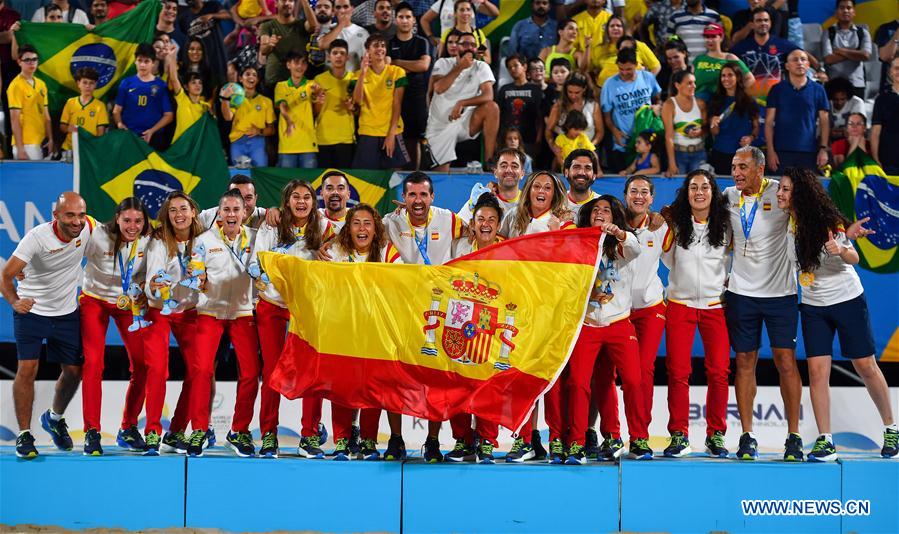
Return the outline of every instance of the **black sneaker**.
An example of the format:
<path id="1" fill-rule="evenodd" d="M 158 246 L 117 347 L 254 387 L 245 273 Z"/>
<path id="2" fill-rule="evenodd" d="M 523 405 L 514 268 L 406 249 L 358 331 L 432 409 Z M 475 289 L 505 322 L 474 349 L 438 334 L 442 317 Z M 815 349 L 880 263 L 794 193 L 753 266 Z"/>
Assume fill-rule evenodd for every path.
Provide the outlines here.
<path id="1" fill-rule="evenodd" d="M 535 455 L 535 452 L 532 444 L 526 443 L 519 437 L 515 439 L 509 452 L 505 457 L 505 462 L 510 463 L 522 463 L 527 460 L 533 459 Z"/>
<path id="2" fill-rule="evenodd" d="M 549 446 L 549 463 L 559 465 L 563 464 L 565 461 L 565 449 L 563 444 L 560 439 L 557 438 L 550 441 Z"/>
<path id="3" fill-rule="evenodd" d="M 567 465 L 584 465 L 587 461 L 585 452 L 585 448 L 575 441 L 570 444 L 565 463 Z"/>
<path id="4" fill-rule="evenodd" d="M 151 430 L 146 436 L 144 440 L 146 444 L 145 451 L 142 453 L 146 456 L 158 456 L 159 454 L 161 439 L 157 432 Z"/>
<path id="5" fill-rule="evenodd" d="M 495 464 L 495 459 L 493 454 L 494 446 L 490 443 L 485 441 L 480 443 L 477 453 L 477 462 L 480 464 Z"/>
<path id="6" fill-rule="evenodd" d="M 187 438 L 181 430 L 176 432 L 166 432 L 162 437 L 160 448 L 162 452 L 183 454 L 187 453 L 188 445 Z"/>
<path id="7" fill-rule="evenodd" d="M 358 456 L 363 460 L 368 461 L 376 461 L 380 459 L 380 453 L 377 448 L 377 442 L 372 439 L 362 440 L 360 451 Z"/>
<path id="8" fill-rule="evenodd" d="M 799 462 L 803 461 L 803 443 L 800 435 L 795 433 L 790 433 L 785 442 L 784 461 L 791 462 Z"/>
<path id="9" fill-rule="evenodd" d="M 736 458 L 742 460 L 757 460 L 759 456 L 758 451 L 758 445 L 757 440 L 752 437 L 748 432 L 744 432 L 741 436 L 739 441 L 738 450 L 736 454 Z"/>
<path id="10" fill-rule="evenodd" d="M 117 435 L 116 442 L 118 446 L 132 452 L 144 452 L 146 448 L 146 444 L 142 436 L 136 426 L 132 426 L 126 429 L 120 429 Z"/>
<path id="11" fill-rule="evenodd" d="M 444 460 L 451 462 L 461 462 L 474 460 L 477 456 L 477 452 L 473 446 L 466 444 L 464 440 L 456 440 L 453 450 L 448 453 L 444 456 Z"/>
<path id="12" fill-rule="evenodd" d="M 597 459 L 600 461 L 614 461 L 624 454 L 626 452 L 623 441 L 619 438 L 605 437 L 599 448 Z"/>
<path id="13" fill-rule="evenodd" d="M 53 441 L 57 448 L 64 451 L 71 451 L 73 448 L 73 441 L 68 432 L 64 416 L 58 421 L 54 421 L 50 416 L 50 410 L 48 410 L 41 415 L 40 420 L 42 428 L 50 434 Z"/>
<path id="14" fill-rule="evenodd" d="M 362 445 L 360 435 L 360 426 L 353 424 L 351 427 L 351 435 L 349 439 L 348 446 L 351 455 L 357 456 L 361 453 Z"/>
<path id="15" fill-rule="evenodd" d="M 384 460 L 388 461 L 392 461 L 396 460 L 401 461 L 406 459 L 407 455 L 405 444 L 403 438 L 400 436 L 392 435 L 389 439 L 387 447 L 384 454 Z"/>
<path id="16" fill-rule="evenodd" d="M 688 438 L 683 432 L 677 431 L 672 434 L 669 445 L 664 449 L 663 454 L 665 457 L 676 458 L 680 458 L 689 455 L 692 451 Z"/>
<path id="17" fill-rule="evenodd" d="M 326 426 L 320 422 L 318 426 L 318 432 L 319 444 L 323 444 L 327 442 L 329 435 Z"/>
<path id="18" fill-rule="evenodd" d="M 334 451 L 332 452 L 333 460 L 340 461 L 348 461 L 352 459 L 352 455 L 350 451 L 348 446 L 349 440 L 346 438 L 339 438 L 336 442 Z"/>
<path id="19" fill-rule="evenodd" d="M 101 434 L 95 429 L 89 429 L 85 435 L 83 454 L 89 456 L 100 456 L 104 454 L 101 446 Z"/>
<path id="20" fill-rule="evenodd" d="M 323 449 L 322 451 L 319 435 L 312 435 L 314 436 L 303 437 L 301 438 L 298 449 L 298 454 L 303 457 L 310 459 L 323 459 L 325 455 Z"/>
<path id="21" fill-rule="evenodd" d="M 428 437 L 424 444 L 423 458 L 426 463 L 439 463 L 443 461 L 444 457 L 440 450 L 440 445 L 438 439 L 434 437 Z"/>
<path id="22" fill-rule="evenodd" d="M 587 459 L 594 460 L 598 460 L 599 450 L 599 446 L 598 435 L 595 429 L 591 428 L 585 432 L 584 452 Z"/>
<path id="23" fill-rule="evenodd" d="M 886 428 L 884 431 L 884 443 L 881 452 L 881 457 L 890 459 L 899 457 L 899 430 L 892 428 Z"/>
<path id="24" fill-rule="evenodd" d="M 727 458 L 729 454 L 729 450 L 725 447 L 724 434 L 722 431 L 714 431 L 712 435 L 708 436 L 705 441 L 706 452 L 710 457 Z"/>
<path id="25" fill-rule="evenodd" d="M 252 437 L 249 432 L 234 432 L 232 429 L 226 436 L 226 445 L 234 451 L 239 457 L 246 458 L 255 456 L 255 447 L 253 443 Z"/>
<path id="26" fill-rule="evenodd" d="M 630 443 L 629 452 L 629 456 L 631 459 L 642 460 L 651 460 L 653 457 L 653 450 L 649 447 L 648 440 L 644 438 L 639 438 L 637 439 L 632 439 Z"/>
<path id="27" fill-rule="evenodd" d="M 34 444 L 35 440 L 30 432 L 24 432 L 17 437 L 16 442 L 16 457 L 27 459 L 32 459 L 38 457 L 38 452 Z"/>
<path id="28" fill-rule="evenodd" d="M 816 440 L 812 450 L 808 455 L 807 460 L 809 462 L 828 462 L 835 461 L 838 457 L 835 445 L 823 435 L 821 435 Z"/>
<path id="29" fill-rule="evenodd" d="M 206 448 L 207 431 L 194 430 L 187 441 L 186 454 L 191 457 L 202 457 L 204 449 Z"/>
<path id="30" fill-rule="evenodd" d="M 541 461 L 546 460 L 547 456 L 547 451 L 542 444 L 542 441 L 540 433 L 538 430 L 534 429 L 532 432 L 532 436 L 531 445 L 533 449 L 534 453 L 533 460 Z"/>
<path id="31" fill-rule="evenodd" d="M 262 445 L 259 452 L 259 456 L 265 458 L 278 458 L 279 454 L 279 447 L 277 435 L 273 432 L 269 431 L 262 436 Z"/>
<path id="32" fill-rule="evenodd" d="M 210 426 L 205 433 L 205 443 L 204 448 L 207 449 L 215 446 L 217 441 L 214 429 Z"/>

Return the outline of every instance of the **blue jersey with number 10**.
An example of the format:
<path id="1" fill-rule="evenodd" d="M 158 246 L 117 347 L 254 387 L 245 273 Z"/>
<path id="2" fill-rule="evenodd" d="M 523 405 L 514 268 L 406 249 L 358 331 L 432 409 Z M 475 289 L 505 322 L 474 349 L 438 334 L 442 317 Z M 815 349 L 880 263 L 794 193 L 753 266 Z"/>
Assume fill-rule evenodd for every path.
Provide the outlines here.
<path id="1" fill-rule="evenodd" d="M 123 80 L 120 84 L 116 97 L 116 104 L 122 107 L 121 119 L 131 131 L 139 135 L 154 126 L 166 112 L 172 112 L 172 106 L 166 84 L 158 77 L 148 82 L 141 81 L 138 76 L 134 75 Z"/>

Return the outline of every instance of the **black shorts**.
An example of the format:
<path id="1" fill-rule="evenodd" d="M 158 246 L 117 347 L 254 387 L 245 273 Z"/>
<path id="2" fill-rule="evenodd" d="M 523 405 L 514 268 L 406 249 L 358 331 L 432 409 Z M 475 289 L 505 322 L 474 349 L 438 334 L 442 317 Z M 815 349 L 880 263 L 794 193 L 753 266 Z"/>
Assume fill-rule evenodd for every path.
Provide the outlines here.
<path id="1" fill-rule="evenodd" d="M 79 310 L 60 316 L 44 316 L 33 313 L 21 314 L 14 312 L 14 333 L 16 341 L 18 360 L 36 360 L 40 358 L 42 344 L 46 341 L 47 349 L 47 361 L 70 365 L 83 365 L 83 355 L 81 343 L 80 318 Z"/>
<path id="2" fill-rule="evenodd" d="M 353 161 L 352 168 L 359 169 L 397 169 L 403 167 L 409 160 L 409 156 L 402 135 L 395 136 L 395 143 L 393 157 L 388 157 L 386 153 L 381 147 L 385 138 L 365 135 L 357 135 L 357 140 L 356 149 Z"/>
<path id="3" fill-rule="evenodd" d="M 403 136 L 407 138 L 423 139 L 427 128 L 428 110 L 428 105 L 426 95 L 407 95 L 404 96 L 401 111 L 401 116 L 404 128 Z"/>
<path id="4" fill-rule="evenodd" d="M 842 357 L 850 359 L 866 358 L 875 354 L 875 348 L 868 309 L 864 293 L 851 300 L 827 306 L 817 306 L 806 304 L 800 304 L 801 320 L 804 344 L 807 358 L 833 354 L 833 342 L 835 333 L 838 335 Z"/>
<path id="5" fill-rule="evenodd" d="M 798 303 L 797 294 L 779 297 L 754 297 L 736 294 L 727 290 L 725 297 L 725 314 L 731 346 L 735 352 L 752 352 L 758 350 L 761 344 L 761 334 L 763 321 L 769 338 L 771 348 L 795 349 L 798 324 Z"/>

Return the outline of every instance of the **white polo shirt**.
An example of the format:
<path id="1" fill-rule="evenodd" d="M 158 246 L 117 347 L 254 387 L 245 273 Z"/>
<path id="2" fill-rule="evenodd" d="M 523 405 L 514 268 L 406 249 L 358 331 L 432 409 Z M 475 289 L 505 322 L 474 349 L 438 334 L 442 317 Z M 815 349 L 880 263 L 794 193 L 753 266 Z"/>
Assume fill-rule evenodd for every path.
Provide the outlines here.
<path id="1" fill-rule="evenodd" d="M 86 249 L 97 222 L 89 217 L 84 228 L 78 237 L 68 242 L 61 241 L 55 229 L 56 220 L 36 226 L 25 235 L 12 254 L 27 264 L 23 269 L 24 279 L 17 282 L 17 292 L 20 298 L 30 298 L 35 300 L 30 313 L 43 316 L 61 316 L 77 311 L 77 289 L 82 275 L 81 264 Z"/>
<path id="2" fill-rule="evenodd" d="M 84 270 L 82 292 L 86 295 L 114 304 L 119 296 L 124 295 L 123 280 L 123 273 L 119 259 L 125 267 L 126 274 L 133 249 L 134 253 L 130 282 L 143 286 L 146 272 L 145 268 L 146 250 L 149 238 L 145 236 L 140 237 L 132 243 L 123 243 L 116 253 L 112 249 L 114 245 L 114 238 L 106 229 L 105 225 L 100 225 L 94 232 L 92 238 L 88 244 L 85 251 L 86 264 Z"/>
<path id="3" fill-rule="evenodd" d="M 146 272 L 146 278 L 148 282 L 158 275 L 159 271 L 163 271 L 172 278 L 172 299 L 178 303 L 172 313 L 181 313 L 195 308 L 199 297 L 199 293 L 179 284 L 182 279 L 191 277 L 187 270 L 191 252 L 187 250 L 187 242 L 177 242 L 177 254 L 170 257 L 164 241 L 160 239 L 152 239 L 147 247 Z M 163 304 L 161 299 L 154 298 L 147 285 L 147 294 L 149 306 L 156 309 L 162 309 Z"/>
<path id="4" fill-rule="evenodd" d="M 462 220 L 454 213 L 445 209 L 431 206 L 426 225 L 419 227 L 413 226 L 405 209 L 398 214 L 392 213 L 384 217 L 384 223 L 390 240 L 399 253 L 404 263 L 409 264 L 426 264 L 416 240 L 422 243 L 426 250 L 431 265 L 441 265 L 452 259 L 452 252 L 453 240 L 462 237 Z"/>

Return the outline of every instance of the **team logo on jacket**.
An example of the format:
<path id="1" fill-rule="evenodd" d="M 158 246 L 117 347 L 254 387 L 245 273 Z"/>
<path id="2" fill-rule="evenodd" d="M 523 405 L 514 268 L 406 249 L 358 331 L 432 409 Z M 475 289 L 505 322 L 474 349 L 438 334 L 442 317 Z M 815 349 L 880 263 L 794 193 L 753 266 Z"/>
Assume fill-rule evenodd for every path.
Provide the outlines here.
<path id="1" fill-rule="evenodd" d="M 500 287 L 481 278 L 475 272 L 472 278 L 461 277 L 448 280 L 453 291 L 447 299 L 443 290 L 435 287 L 432 291 L 431 308 L 422 314 L 426 323 L 423 328 L 425 342 L 421 349 L 422 354 L 436 357 L 441 353 L 457 363 L 467 365 L 477 365 L 489 363 L 495 338 L 499 336 L 499 350 L 493 366 L 497 370 L 511 369 L 509 355 L 515 346 L 510 339 L 519 332 L 514 325 L 514 316 L 518 305 L 511 303 L 506 304 L 501 323 L 500 309 L 494 304 L 502 292 Z M 436 343 L 437 331 L 441 326 L 440 347 Z"/>
<path id="2" fill-rule="evenodd" d="M 770 211 L 772 208 L 772 203 L 769 201 L 767 201 L 763 203 L 763 211 Z"/>

